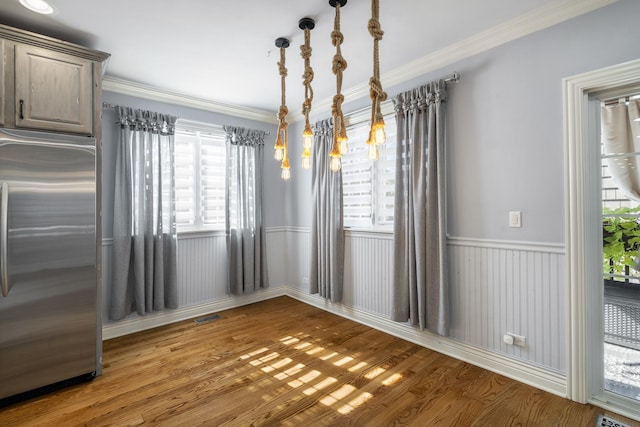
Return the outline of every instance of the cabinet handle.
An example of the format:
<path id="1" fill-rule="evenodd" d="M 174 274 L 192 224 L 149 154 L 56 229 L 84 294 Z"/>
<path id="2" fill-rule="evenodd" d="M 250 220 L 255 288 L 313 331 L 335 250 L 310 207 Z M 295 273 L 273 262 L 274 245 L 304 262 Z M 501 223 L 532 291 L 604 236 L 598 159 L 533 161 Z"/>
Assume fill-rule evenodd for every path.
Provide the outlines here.
<path id="1" fill-rule="evenodd" d="M 19 116 L 20 120 L 23 120 L 24 118 L 23 110 L 24 106 L 24 100 L 20 99 L 22 100 L 19 100 L 20 107 L 19 112 Z"/>

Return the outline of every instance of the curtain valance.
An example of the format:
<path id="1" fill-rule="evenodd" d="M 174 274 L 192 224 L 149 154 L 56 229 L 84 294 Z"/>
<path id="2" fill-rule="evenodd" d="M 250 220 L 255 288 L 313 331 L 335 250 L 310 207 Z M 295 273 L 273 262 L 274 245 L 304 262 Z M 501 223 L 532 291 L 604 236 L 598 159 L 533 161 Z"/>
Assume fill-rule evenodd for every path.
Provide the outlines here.
<path id="1" fill-rule="evenodd" d="M 132 130 L 147 132 L 164 135 L 174 135 L 175 131 L 175 124 L 177 117 L 166 114 L 128 107 L 118 106 L 117 109 L 119 123 L 121 127 L 128 127 Z"/>
<path id="2" fill-rule="evenodd" d="M 265 137 L 268 133 L 266 131 L 247 129 L 239 127 L 224 126 L 224 130 L 230 143 L 234 145 L 263 145 Z"/>
<path id="3" fill-rule="evenodd" d="M 446 84 L 444 80 L 439 80 L 402 93 L 398 94 L 393 100 L 396 113 L 406 113 L 411 111 L 415 111 L 419 112 L 426 109 L 430 105 L 432 104 L 446 101 L 447 97 Z"/>

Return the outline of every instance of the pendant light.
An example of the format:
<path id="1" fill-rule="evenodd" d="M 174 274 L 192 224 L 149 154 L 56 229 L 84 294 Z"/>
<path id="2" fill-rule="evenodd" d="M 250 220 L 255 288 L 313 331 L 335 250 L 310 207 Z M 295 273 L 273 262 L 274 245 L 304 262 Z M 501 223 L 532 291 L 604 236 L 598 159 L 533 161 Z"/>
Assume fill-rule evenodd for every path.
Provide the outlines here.
<path id="1" fill-rule="evenodd" d="M 311 150 L 313 142 L 313 132 L 310 125 L 309 118 L 309 114 L 312 106 L 313 96 L 313 90 L 311 85 L 314 75 L 313 70 L 310 64 L 310 59 L 312 51 L 310 44 L 310 32 L 315 26 L 315 21 L 310 18 L 302 18 L 299 22 L 299 28 L 304 30 L 304 45 L 300 45 L 301 56 L 304 62 L 303 82 L 305 97 L 302 107 L 302 112 L 305 119 L 305 127 L 303 133 L 303 141 L 302 164 L 302 169 L 309 169 L 311 165 Z"/>
<path id="2" fill-rule="evenodd" d="M 379 59 L 379 42 L 382 38 L 384 33 L 381 28 L 379 20 L 379 0 L 371 0 L 371 18 L 368 24 L 368 29 L 374 41 L 373 46 L 373 75 L 370 79 L 370 97 L 372 101 L 371 116 L 371 126 L 368 139 L 366 143 L 368 147 L 368 158 L 375 161 L 378 157 L 378 145 L 383 144 L 386 140 L 385 125 L 380 106 L 381 101 L 387 100 L 387 94 L 383 91 L 380 80 Z"/>
<path id="3" fill-rule="evenodd" d="M 281 176 L 284 181 L 290 179 L 290 165 L 288 155 L 288 125 L 286 118 L 288 111 L 286 104 L 286 94 L 285 79 L 287 75 L 287 70 L 285 64 L 285 49 L 289 47 L 290 43 L 288 39 L 284 38 L 279 38 L 275 40 L 275 44 L 280 50 L 280 60 L 278 64 L 279 73 L 281 77 L 281 104 L 278 115 L 279 124 L 278 125 L 276 141 L 274 148 L 275 152 L 274 156 L 276 160 L 282 161 L 281 166 L 282 171 Z"/>
<path id="4" fill-rule="evenodd" d="M 340 8 L 346 5 L 347 0 L 329 0 L 329 4 L 336 9 L 335 13 L 334 28 L 331 34 L 332 43 L 336 48 L 336 53 L 333 59 L 332 70 L 336 77 L 336 94 L 333 99 L 332 112 L 334 130 L 332 151 L 329 154 L 331 158 L 330 163 L 330 167 L 332 171 L 339 171 L 341 167 L 341 158 L 342 154 L 347 152 L 348 148 L 347 141 L 348 139 L 342 109 L 342 104 L 344 101 L 344 97 L 341 93 L 342 86 L 343 72 L 347 67 L 347 62 L 342 56 L 340 47 L 345 37 L 340 30 Z"/>

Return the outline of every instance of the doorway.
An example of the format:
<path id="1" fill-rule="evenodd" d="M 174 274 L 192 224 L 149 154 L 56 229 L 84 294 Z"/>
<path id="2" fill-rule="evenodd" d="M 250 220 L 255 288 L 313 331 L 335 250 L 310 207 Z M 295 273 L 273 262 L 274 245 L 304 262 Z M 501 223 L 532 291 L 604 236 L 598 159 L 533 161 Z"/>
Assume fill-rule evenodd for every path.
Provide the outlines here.
<path id="1" fill-rule="evenodd" d="M 640 403 L 636 400 L 605 389 L 604 360 L 604 345 L 605 327 L 604 323 L 603 260 L 603 231 L 602 197 L 596 189 L 601 188 L 600 113 L 601 100 L 634 92 L 640 92 L 640 59 L 626 63 L 563 79 L 565 135 L 565 209 L 568 301 L 567 312 L 567 327 L 570 338 L 567 345 L 567 396 L 573 400 L 584 403 L 590 403 L 635 419 L 640 419 Z"/>
<path id="2" fill-rule="evenodd" d="M 601 110 L 601 156 L 602 210 L 603 284 L 604 302 L 603 311 L 604 333 L 604 391 L 640 401 L 640 260 L 637 253 L 640 248 L 640 151 L 636 147 L 640 142 L 637 129 L 640 125 L 638 110 L 640 95 L 630 94 L 603 100 Z"/>

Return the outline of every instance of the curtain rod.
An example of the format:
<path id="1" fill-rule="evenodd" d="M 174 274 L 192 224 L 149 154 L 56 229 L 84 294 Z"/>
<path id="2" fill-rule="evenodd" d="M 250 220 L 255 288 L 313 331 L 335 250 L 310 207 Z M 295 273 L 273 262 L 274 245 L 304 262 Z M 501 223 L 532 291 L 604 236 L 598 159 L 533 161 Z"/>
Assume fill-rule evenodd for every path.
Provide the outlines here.
<path id="1" fill-rule="evenodd" d="M 347 126 L 350 126 L 362 123 L 368 121 L 370 118 L 369 114 L 372 106 L 367 106 L 351 112 L 345 115 L 345 119 Z M 381 109 L 384 116 L 395 113 L 394 112 L 393 102 L 390 96 L 389 98 L 381 103 Z M 444 80 L 445 83 L 456 83 L 460 81 L 460 74 L 454 71 L 450 76 L 444 79 L 438 79 L 440 80 Z"/>
<path id="2" fill-rule="evenodd" d="M 635 100 L 640 99 L 640 94 L 636 95 L 632 95 L 624 96 L 606 100 L 604 101 L 604 105 L 606 106 L 615 105 L 621 103 L 627 103 L 631 100 Z"/>
<path id="3" fill-rule="evenodd" d="M 449 77 L 445 79 L 444 78 L 445 83 L 453 82 L 457 82 L 456 83 L 460 81 L 460 75 L 459 73 L 454 71 L 452 75 Z"/>

